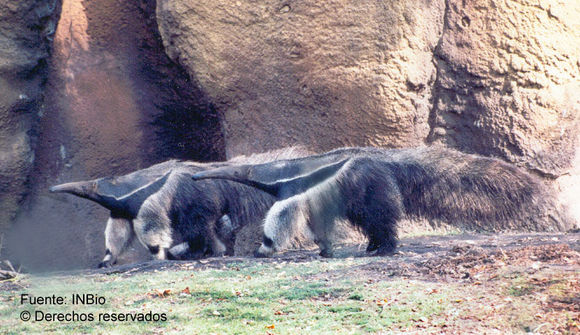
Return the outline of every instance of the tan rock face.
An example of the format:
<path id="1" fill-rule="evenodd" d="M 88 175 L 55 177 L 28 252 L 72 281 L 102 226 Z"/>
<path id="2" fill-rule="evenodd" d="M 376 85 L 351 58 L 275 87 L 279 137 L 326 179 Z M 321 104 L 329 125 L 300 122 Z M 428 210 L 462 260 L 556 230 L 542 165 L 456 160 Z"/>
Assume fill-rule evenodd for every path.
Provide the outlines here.
<path id="1" fill-rule="evenodd" d="M 300 143 L 318 151 L 345 145 L 366 145 L 400 147 L 437 142 L 469 152 L 499 157 L 525 167 L 551 180 L 564 176 L 559 182 L 563 194 L 580 194 L 577 179 L 580 131 L 580 2 L 559 0 L 415 1 L 359 2 L 341 1 L 211 1 L 159 0 L 157 4 L 158 23 L 168 55 L 183 65 L 217 105 L 225 132 L 226 153 L 230 155 Z M 567 200 L 568 205 L 580 207 L 577 201 Z"/>
<path id="2" fill-rule="evenodd" d="M 217 105 L 222 114 L 228 156 L 293 144 L 304 144 L 320 151 L 346 145 L 374 145 L 407 146 L 421 144 L 430 131 L 427 122 L 431 105 L 430 98 L 436 71 L 433 61 L 433 52 L 441 33 L 444 9 L 443 1 L 394 1 L 386 2 L 364 1 L 354 3 L 347 1 L 268 1 L 257 3 L 249 1 L 174 1 L 160 0 L 158 4 L 158 23 L 169 56 L 184 65 Z"/>
<path id="3" fill-rule="evenodd" d="M 472 2 L 450 1 L 440 46 L 435 51 L 439 74 L 434 89 L 434 106 L 429 141 L 442 142 L 465 151 L 501 157 L 556 181 L 555 185 L 564 203 L 580 225 L 580 19 L 580 1 L 535 1 L 520 0 L 516 1 L 482 1 Z"/>
<path id="4" fill-rule="evenodd" d="M 520 1 L 484 1 L 472 2 L 450 1 L 441 42 L 435 53 L 440 74 L 435 84 L 435 104 L 433 112 L 433 130 L 430 140 L 443 142 L 455 147 L 487 155 L 495 155 L 520 164 L 546 175 L 557 177 L 569 171 L 577 149 L 576 140 L 580 132 L 580 75 L 579 66 L 580 46 L 580 3 L 576 1 Z"/>

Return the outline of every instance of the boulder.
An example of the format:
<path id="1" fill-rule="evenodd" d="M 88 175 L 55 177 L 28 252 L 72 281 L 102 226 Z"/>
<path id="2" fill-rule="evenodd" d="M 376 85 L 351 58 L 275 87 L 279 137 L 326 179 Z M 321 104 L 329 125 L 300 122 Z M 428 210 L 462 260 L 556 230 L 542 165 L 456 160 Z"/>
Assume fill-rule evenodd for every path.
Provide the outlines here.
<path id="1" fill-rule="evenodd" d="M 432 131 L 429 140 L 444 143 L 467 151 L 496 156 L 526 167 L 542 175 L 554 178 L 569 172 L 577 149 L 577 140 L 580 133 L 580 20 L 580 3 L 576 1 L 537 1 L 520 0 L 508 2 L 498 1 L 470 2 L 450 1 L 446 13 L 446 19 L 440 44 L 434 53 L 439 72 L 434 87 L 434 101 Z"/>
<path id="2" fill-rule="evenodd" d="M 439 74 L 433 88 L 434 102 L 429 142 L 441 142 L 464 151 L 498 157 L 524 167 L 554 183 L 562 200 L 580 225 L 580 20 L 580 1 L 541 0 L 493 1 L 449 1 L 441 41 L 434 54 Z"/>
<path id="3" fill-rule="evenodd" d="M 214 102 L 222 118 L 227 156 L 297 144 L 302 144 L 319 151 L 347 145 L 410 146 L 423 143 L 429 132 L 429 113 L 432 108 L 431 91 L 437 74 L 433 56 L 441 34 L 445 7 L 443 0 L 427 1 L 362 1 L 349 5 L 342 1 L 308 1 L 286 2 L 276 0 L 262 1 L 211 1 L 159 0 L 157 4 L 158 24 L 168 55 L 185 67 L 193 78 Z"/>

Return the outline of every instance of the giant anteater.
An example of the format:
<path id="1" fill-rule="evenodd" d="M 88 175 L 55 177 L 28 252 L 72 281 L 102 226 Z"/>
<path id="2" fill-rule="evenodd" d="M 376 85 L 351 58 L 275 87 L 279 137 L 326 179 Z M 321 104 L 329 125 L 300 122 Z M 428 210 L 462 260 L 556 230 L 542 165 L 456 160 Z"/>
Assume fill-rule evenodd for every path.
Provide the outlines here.
<path id="1" fill-rule="evenodd" d="M 135 236 L 159 259 L 199 258 L 208 255 L 233 254 L 236 233 L 243 227 L 253 222 L 259 222 L 275 200 L 271 195 L 253 188 L 230 181 L 207 181 L 202 183 L 191 181 L 191 174 L 207 169 L 237 163 L 259 163 L 280 159 L 306 156 L 309 152 L 301 147 L 293 147 L 254 155 L 237 157 L 227 162 L 201 163 L 171 160 L 122 176 L 61 184 L 50 188 L 51 192 L 63 192 L 73 194 L 96 202 L 110 210 L 105 231 L 106 255 L 98 267 L 108 267 L 116 263 L 117 259 Z"/>
<path id="2" fill-rule="evenodd" d="M 476 220 L 478 226 L 488 230 L 509 229 L 542 230 L 565 229 L 572 224 L 540 179 L 521 169 L 497 159 L 461 153 L 454 150 L 434 146 L 402 149 L 350 148 L 338 149 L 324 154 L 260 164 L 233 165 L 200 172 L 191 177 L 196 180 L 208 179 L 223 179 L 235 181 L 261 189 L 275 196 L 278 200 L 265 216 L 263 242 L 257 252 L 256 256 L 269 256 L 284 246 L 292 235 L 306 227 L 320 248 L 322 256 L 332 256 L 332 243 L 329 236 L 337 219 L 346 219 L 365 234 L 369 240 L 367 251 L 382 255 L 393 253 L 397 240 L 397 224 L 404 216 L 443 220 L 453 224 Z"/>

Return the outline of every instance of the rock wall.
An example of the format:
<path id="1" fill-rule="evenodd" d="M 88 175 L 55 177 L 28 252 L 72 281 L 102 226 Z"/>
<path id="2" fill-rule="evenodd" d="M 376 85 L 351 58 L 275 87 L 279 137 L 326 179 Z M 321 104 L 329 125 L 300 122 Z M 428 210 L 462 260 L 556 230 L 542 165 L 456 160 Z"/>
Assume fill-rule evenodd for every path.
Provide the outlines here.
<path id="1" fill-rule="evenodd" d="M 435 52 L 438 76 L 433 89 L 434 106 L 430 121 L 431 129 L 428 142 L 441 142 L 464 151 L 499 157 L 524 167 L 554 182 L 563 204 L 567 206 L 580 228 L 580 19 L 580 1 L 497 1 L 472 2 L 448 1 L 442 38 Z"/>
<path id="2" fill-rule="evenodd" d="M 57 1 L 42 1 L 4 0 L 0 3 L 0 72 L 0 231 L 7 229 L 19 207 L 19 203 L 28 190 L 27 181 L 35 158 L 34 150 L 37 137 L 35 130 L 38 119 L 44 112 L 42 88 L 46 79 L 46 63 L 59 9 Z"/>
<path id="3" fill-rule="evenodd" d="M 291 144 L 303 144 L 318 150 L 325 150 L 344 145 L 375 145 L 408 146 L 422 143 L 429 133 L 429 113 L 432 108 L 431 93 L 436 76 L 433 53 L 441 34 L 445 7 L 443 1 L 393 1 L 387 2 L 365 1 L 353 3 L 346 1 L 298 1 L 288 2 L 273 0 L 257 3 L 250 1 L 175 1 L 159 0 L 158 5 L 158 22 L 168 55 L 184 66 L 211 98 L 223 116 L 227 156 L 273 148 Z"/>
<path id="4" fill-rule="evenodd" d="M 189 78 L 186 72 L 170 60 L 164 53 L 155 18 L 155 3 L 150 1 L 129 1 L 101 0 L 95 1 L 63 0 L 61 14 L 54 35 L 54 45 L 48 65 L 44 112 L 37 128 L 39 144 L 35 152 L 35 162 L 32 172 L 30 193 L 16 218 L 8 239 L 10 251 L 30 269 L 87 267 L 96 266 L 104 254 L 104 229 L 108 211 L 85 200 L 49 194 L 48 187 L 57 183 L 124 174 L 170 158 L 201 160 L 218 160 L 224 158 L 221 130 L 213 108 L 202 92 Z M 141 247 L 137 244 L 128 258 L 134 260 L 149 256 L 140 252 Z"/>
<path id="5" fill-rule="evenodd" d="M 440 141 L 463 150 L 501 157 L 512 162 L 519 163 L 546 176 L 557 177 L 569 171 L 577 149 L 577 140 L 580 133 L 579 123 L 580 105 L 580 20 L 580 3 L 576 1 L 497 1 L 469 2 L 464 5 L 459 1 L 450 1 L 447 11 L 442 38 L 435 54 L 439 72 L 434 89 L 435 104 L 432 117 L 432 129 L 430 140 Z"/>
<path id="6" fill-rule="evenodd" d="M 580 2 L 555 0 L 419 1 L 279 1 L 211 1 L 159 0 L 157 8 L 159 26 L 168 55 L 184 66 L 217 105 L 225 131 L 226 154 L 231 155 L 290 144 L 304 144 L 317 151 L 347 145 L 367 145 L 395 147 L 440 143 L 468 152 L 498 157 L 524 167 L 556 183 L 570 207 L 580 213 L 579 183 L 580 97 Z"/>

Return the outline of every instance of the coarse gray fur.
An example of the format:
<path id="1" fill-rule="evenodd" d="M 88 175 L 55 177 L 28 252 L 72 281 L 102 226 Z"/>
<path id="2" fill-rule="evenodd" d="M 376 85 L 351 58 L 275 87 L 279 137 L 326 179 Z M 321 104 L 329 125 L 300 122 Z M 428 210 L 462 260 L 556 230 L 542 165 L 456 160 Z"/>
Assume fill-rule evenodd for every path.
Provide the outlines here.
<path id="1" fill-rule="evenodd" d="M 194 182 L 190 177 L 194 173 L 211 168 L 244 163 L 261 163 L 279 159 L 304 156 L 311 153 L 301 147 L 293 147 L 247 156 L 239 156 L 227 162 L 201 163 L 171 160 L 123 176 L 63 184 L 51 187 L 51 192 L 66 192 L 97 202 L 111 211 L 105 231 L 106 254 L 98 267 L 108 267 L 116 263 L 118 257 L 136 236 L 143 245 L 158 259 L 173 259 L 198 258 L 209 255 L 232 254 L 236 233 L 243 227 L 251 222 L 261 220 L 267 210 L 275 201 L 274 197 L 257 189 L 229 181 L 207 181 L 203 183 Z"/>
<path id="2" fill-rule="evenodd" d="M 426 218 L 432 220 L 443 220 L 455 225 L 480 227 L 485 230 L 563 230 L 571 226 L 571 221 L 559 206 L 549 190 L 538 178 L 517 167 L 496 159 L 467 154 L 439 147 L 421 147 L 405 149 L 345 148 L 309 157 L 261 164 L 222 167 L 197 173 L 193 179 L 221 178 L 239 182 L 267 191 L 279 199 L 268 212 L 264 220 L 264 240 L 257 252 L 257 256 L 269 256 L 284 246 L 296 231 L 304 229 L 311 232 L 323 256 L 332 256 L 332 244 L 330 236 L 336 221 L 346 219 L 365 233 L 369 240 L 367 251 L 382 255 L 393 253 L 397 240 L 397 223 L 404 217 Z"/>

